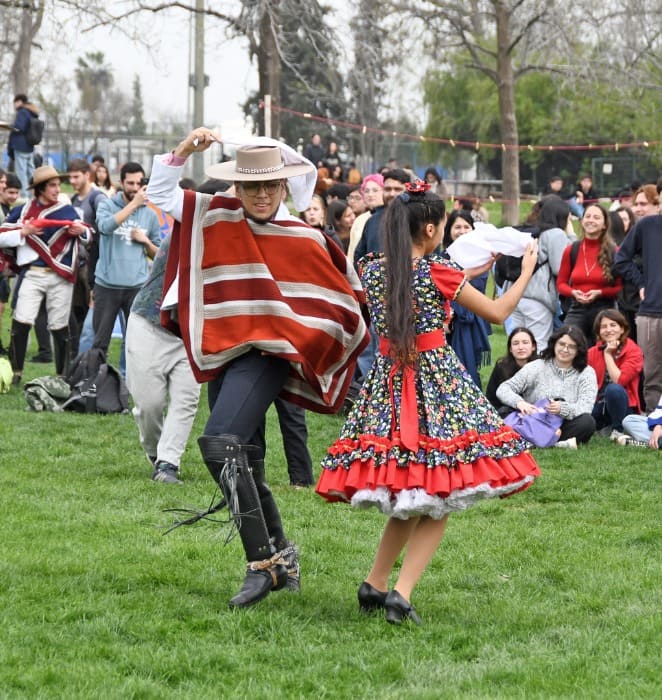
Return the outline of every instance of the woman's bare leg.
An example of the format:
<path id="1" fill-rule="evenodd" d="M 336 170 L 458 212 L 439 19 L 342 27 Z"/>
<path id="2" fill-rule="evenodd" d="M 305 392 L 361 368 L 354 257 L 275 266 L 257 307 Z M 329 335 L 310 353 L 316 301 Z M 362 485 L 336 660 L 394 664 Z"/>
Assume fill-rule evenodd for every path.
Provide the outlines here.
<path id="1" fill-rule="evenodd" d="M 427 567 L 438 547 L 444 535 L 448 515 L 440 520 L 433 519 L 426 516 L 420 517 L 409 537 L 405 555 L 398 579 L 394 587 L 408 602 L 413 589 Z"/>
<path id="2" fill-rule="evenodd" d="M 371 585 L 379 591 L 385 591 L 389 590 L 388 579 L 392 569 L 398 557 L 407 543 L 413 530 L 418 523 L 419 518 L 413 518 L 406 520 L 390 517 L 383 532 L 375 557 L 373 566 L 366 580 Z"/>

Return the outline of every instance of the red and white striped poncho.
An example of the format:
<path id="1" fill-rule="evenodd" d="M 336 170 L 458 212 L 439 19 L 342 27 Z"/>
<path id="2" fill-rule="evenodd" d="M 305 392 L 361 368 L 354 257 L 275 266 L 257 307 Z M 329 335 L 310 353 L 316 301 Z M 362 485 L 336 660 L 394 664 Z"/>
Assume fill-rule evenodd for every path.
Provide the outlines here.
<path id="1" fill-rule="evenodd" d="M 245 219 L 240 199 L 219 195 L 215 196 L 185 191 L 181 225 L 175 223 L 165 272 L 164 293 L 176 282 L 178 304 L 176 317 L 169 309 L 162 312 L 162 324 L 182 336 L 197 381 L 207 381 L 217 376 L 228 362 L 254 348 L 290 360 L 290 375 L 281 394 L 282 398 L 317 412 L 335 413 L 341 406 L 353 375 L 357 357 L 367 344 L 369 336 L 362 312 L 364 297 L 359 278 L 341 250 L 323 234 L 298 220 L 282 220 L 261 224 Z"/>

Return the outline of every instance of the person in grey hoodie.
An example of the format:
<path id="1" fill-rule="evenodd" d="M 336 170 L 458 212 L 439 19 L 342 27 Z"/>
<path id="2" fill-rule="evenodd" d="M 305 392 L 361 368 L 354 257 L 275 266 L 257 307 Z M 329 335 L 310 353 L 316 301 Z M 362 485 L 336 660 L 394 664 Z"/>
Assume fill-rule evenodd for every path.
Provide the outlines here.
<path id="1" fill-rule="evenodd" d="M 113 197 L 100 201 L 97 210 L 96 223 L 100 234 L 99 247 L 99 256 L 95 271 L 93 324 L 95 334 L 93 346 L 107 351 L 118 312 L 122 311 L 126 320 L 129 316 L 130 309 L 136 295 L 149 276 L 149 259 L 153 259 L 160 244 L 160 228 L 157 215 L 147 204 L 145 173 L 140 163 L 128 162 L 120 170 L 121 191 Z"/>
<path id="2" fill-rule="evenodd" d="M 569 205 L 556 195 L 550 195 L 544 198 L 537 222 L 539 232 L 538 268 L 527 285 L 525 292 L 510 318 L 513 327 L 521 326 L 530 329 L 534 335 L 539 352 L 544 350 L 553 331 L 555 318 L 558 308 L 558 294 L 556 286 L 556 278 L 558 274 L 564 249 L 572 242 L 566 232 L 570 214 Z M 507 289 L 514 283 L 506 282 L 503 289 Z"/>
<path id="3" fill-rule="evenodd" d="M 541 354 L 539 359 L 528 362 L 512 377 L 499 385 L 496 391 L 497 398 L 504 404 L 524 414 L 531 414 L 538 410 L 534 403 L 542 399 L 550 400 L 545 410 L 563 418 L 559 442 L 573 440 L 573 444 L 565 447 L 588 442 L 597 429 L 592 413 L 598 390 L 597 378 L 594 369 L 588 364 L 586 339 L 579 327 L 563 325 L 550 336 L 548 346 Z"/>

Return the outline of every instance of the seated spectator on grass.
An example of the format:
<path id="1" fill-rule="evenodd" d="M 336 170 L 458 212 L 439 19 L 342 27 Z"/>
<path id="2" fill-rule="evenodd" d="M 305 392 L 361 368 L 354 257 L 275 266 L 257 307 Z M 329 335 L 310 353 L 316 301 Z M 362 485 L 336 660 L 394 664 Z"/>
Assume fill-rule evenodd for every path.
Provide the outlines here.
<path id="1" fill-rule="evenodd" d="M 588 350 L 588 363 L 595 371 L 599 389 L 597 398 L 592 414 L 601 433 L 614 441 L 623 434 L 623 420 L 629 413 L 638 414 L 641 409 L 639 397 L 639 387 L 640 377 L 643 367 L 643 353 L 637 344 L 628 337 L 629 327 L 627 320 L 620 312 L 614 309 L 606 309 L 599 313 L 595 321 L 595 332 L 598 342 Z"/>
<path id="2" fill-rule="evenodd" d="M 539 359 L 528 362 L 511 378 L 497 388 L 497 398 L 504 404 L 525 414 L 532 414 L 538 410 L 534 403 L 542 399 L 550 399 L 546 410 L 563 418 L 558 447 L 576 447 L 577 443 L 587 443 L 596 430 L 596 422 L 592 415 L 598 388 L 595 372 L 588 364 L 586 339 L 578 328 L 563 325 L 550 336 L 547 347 L 543 350 Z"/>
<path id="3" fill-rule="evenodd" d="M 498 398 L 496 393 L 498 386 L 516 374 L 525 364 L 537 358 L 537 347 L 535 339 L 531 331 L 524 327 L 517 327 L 508 335 L 507 346 L 507 353 L 496 362 L 489 379 L 485 394 L 491 404 L 496 408 L 500 415 L 504 416 L 513 411 L 511 407 L 503 404 Z"/>
<path id="4" fill-rule="evenodd" d="M 632 414 L 625 417 L 623 421 L 623 426 L 624 434 L 617 439 L 618 444 L 625 445 L 647 445 L 653 449 L 662 450 L 662 395 L 657 406 L 653 412 L 646 416 Z"/>

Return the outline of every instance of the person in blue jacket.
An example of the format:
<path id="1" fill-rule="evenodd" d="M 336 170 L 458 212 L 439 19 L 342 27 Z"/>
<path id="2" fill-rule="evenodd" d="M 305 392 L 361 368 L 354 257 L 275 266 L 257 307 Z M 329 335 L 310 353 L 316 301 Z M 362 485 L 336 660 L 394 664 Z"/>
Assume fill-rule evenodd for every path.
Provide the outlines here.
<path id="1" fill-rule="evenodd" d="M 490 364 L 490 357 L 491 349 L 488 336 L 492 333 L 491 325 L 483 319 L 456 302 L 452 302 L 453 319 L 451 325 L 449 336 L 449 343 L 477 386 L 482 389 L 479 367 Z M 474 228 L 473 219 L 469 211 L 457 209 L 450 214 L 444 228 L 443 244 L 444 250 L 456 239 Z M 485 295 L 488 276 L 487 272 L 470 280 L 470 284 Z"/>
<path id="2" fill-rule="evenodd" d="M 34 162 L 33 158 L 34 146 L 27 142 L 26 135 L 31 118 L 38 116 L 39 112 L 37 107 L 29 102 L 26 94 L 16 94 L 14 98 L 14 106 L 16 113 L 15 120 L 12 126 L 8 142 L 8 154 L 14 165 L 14 169 L 21 182 L 21 196 L 27 198 L 29 194 L 28 190 L 34 170 Z"/>
<path id="3" fill-rule="evenodd" d="M 121 189 L 114 197 L 101 200 L 97 208 L 96 222 L 99 233 L 99 257 L 95 270 L 93 323 L 95 334 L 93 346 L 107 351 L 117 315 L 121 311 L 127 320 L 132 304 L 138 292 L 149 276 L 149 263 L 154 257 L 161 242 L 160 225 L 156 213 L 147 205 L 146 184 L 144 169 L 139 163 L 129 162 L 122 167 L 120 173 Z"/>

